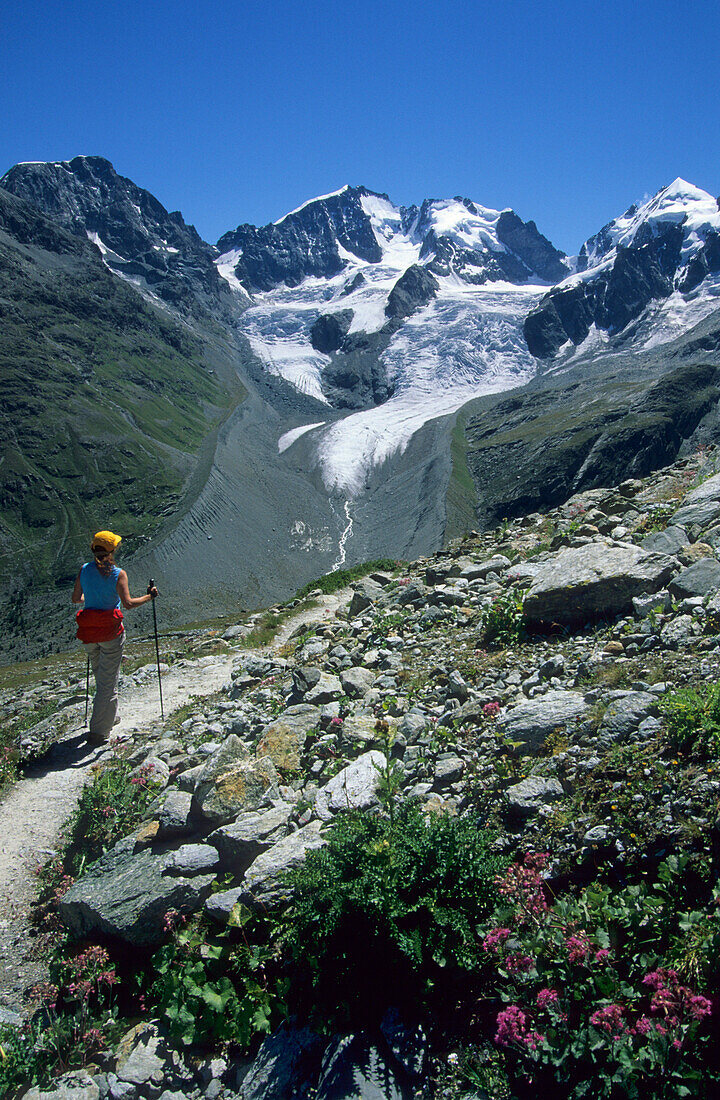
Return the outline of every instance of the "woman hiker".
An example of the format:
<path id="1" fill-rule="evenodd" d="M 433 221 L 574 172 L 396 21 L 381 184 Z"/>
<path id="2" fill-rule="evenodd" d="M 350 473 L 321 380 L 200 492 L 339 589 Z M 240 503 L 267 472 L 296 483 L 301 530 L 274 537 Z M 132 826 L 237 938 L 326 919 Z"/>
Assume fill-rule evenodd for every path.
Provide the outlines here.
<path id="1" fill-rule="evenodd" d="M 147 595 L 136 597 L 130 596 L 127 573 L 115 564 L 114 554 L 122 538 L 109 530 L 95 533 L 91 543 L 93 560 L 82 566 L 75 581 L 72 602 L 85 605 L 76 615 L 78 626 L 77 636 L 86 646 L 96 682 L 96 690 L 87 738 L 89 744 L 96 745 L 105 743 L 117 718 L 118 706 L 117 688 L 125 637 L 121 606 L 127 610 L 146 604 L 158 595 L 157 588 L 148 586 Z"/>

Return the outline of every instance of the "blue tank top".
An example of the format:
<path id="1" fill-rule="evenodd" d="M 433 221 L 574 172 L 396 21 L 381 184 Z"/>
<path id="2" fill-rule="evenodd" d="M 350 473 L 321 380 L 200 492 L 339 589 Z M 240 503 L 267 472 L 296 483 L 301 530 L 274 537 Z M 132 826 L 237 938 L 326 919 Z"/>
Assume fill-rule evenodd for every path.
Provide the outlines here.
<path id="1" fill-rule="evenodd" d="M 80 572 L 80 580 L 83 593 L 85 598 L 83 607 L 101 610 L 120 609 L 121 605 L 116 589 L 120 568 L 114 564 L 106 577 L 101 574 L 94 560 L 83 565 Z"/>

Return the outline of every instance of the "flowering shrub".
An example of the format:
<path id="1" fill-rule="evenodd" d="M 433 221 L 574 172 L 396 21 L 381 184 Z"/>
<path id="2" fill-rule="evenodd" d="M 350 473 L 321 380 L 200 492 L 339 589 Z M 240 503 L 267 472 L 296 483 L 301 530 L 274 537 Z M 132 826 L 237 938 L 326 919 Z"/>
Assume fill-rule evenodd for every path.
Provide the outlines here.
<path id="1" fill-rule="evenodd" d="M 480 622 L 480 630 L 483 641 L 491 645 L 516 645 L 522 640 L 525 631 L 523 615 L 524 592 L 510 589 L 494 599 L 490 605 L 482 612 Z"/>
<path id="2" fill-rule="evenodd" d="M 698 1047 L 707 1037 L 703 1024 L 713 1011 L 711 999 L 693 989 L 675 967 L 664 965 L 651 948 L 672 945 L 671 895 L 659 882 L 652 893 L 633 886 L 614 896 L 606 889 L 594 886 L 576 898 L 551 899 L 542 878 L 547 856 L 535 854 L 512 866 L 496 883 L 504 905 L 483 937 L 483 952 L 494 974 L 494 987 L 506 1005 L 496 1017 L 495 1042 L 515 1057 L 519 1068 L 564 1084 L 570 1097 L 673 1097 L 699 1094 Z M 674 934 L 683 931 L 673 908 Z M 675 868 L 666 866 L 664 878 L 670 879 Z"/>

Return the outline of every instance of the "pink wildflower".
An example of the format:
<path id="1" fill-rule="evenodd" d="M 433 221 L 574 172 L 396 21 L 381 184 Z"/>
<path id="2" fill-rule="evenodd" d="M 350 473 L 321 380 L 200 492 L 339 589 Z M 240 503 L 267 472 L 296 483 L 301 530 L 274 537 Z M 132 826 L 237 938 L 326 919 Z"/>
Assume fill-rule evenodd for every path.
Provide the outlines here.
<path id="1" fill-rule="evenodd" d="M 493 701 L 485 704 L 482 709 L 483 716 L 487 718 L 495 718 L 498 714 L 501 708 L 498 702 Z"/>
<path id="2" fill-rule="evenodd" d="M 498 954 L 502 946 L 512 934 L 508 928 L 496 928 L 489 931 L 486 935 L 483 942 L 483 950 L 489 954 Z"/>
<path id="3" fill-rule="evenodd" d="M 546 1008 L 558 1001 L 559 997 L 558 991 L 554 989 L 545 987 L 539 991 L 536 998 L 536 1003 L 539 1008 Z"/>
<path id="4" fill-rule="evenodd" d="M 607 962 L 610 956 L 610 951 L 603 948 L 599 948 L 595 953 L 595 961 L 601 964 Z"/>
<path id="5" fill-rule="evenodd" d="M 569 936 L 566 940 L 566 946 L 568 950 L 568 960 L 572 963 L 584 963 L 587 959 L 591 951 L 589 939 L 584 933 L 580 932 Z"/>
<path id="6" fill-rule="evenodd" d="M 623 1019 L 625 1010 L 623 1006 L 619 1004 L 612 1004 L 595 1011 L 590 1018 L 590 1023 L 597 1028 L 605 1031 L 614 1038 L 618 1038 L 626 1032 L 625 1024 Z"/>
<path id="7" fill-rule="evenodd" d="M 525 973 L 531 970 L 534 965 L 534 961 L 532 957 L 528 955 L 524 955 L 520 953 L 515 953 L 507 956 L 505 963 L 507 970 L 511 973 Z"/>

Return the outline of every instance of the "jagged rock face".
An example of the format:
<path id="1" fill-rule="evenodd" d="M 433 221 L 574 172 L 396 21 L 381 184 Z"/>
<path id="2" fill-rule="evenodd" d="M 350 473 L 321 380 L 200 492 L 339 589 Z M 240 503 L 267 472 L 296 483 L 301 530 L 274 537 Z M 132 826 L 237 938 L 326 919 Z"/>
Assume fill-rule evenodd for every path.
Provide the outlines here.
<path id="1" fill-rule="evenodd" d="M 385 311 L 386 315 L 392 319 L 403 319 L 411 315 L 418 309 L 428 304 L 437 293 L 439 288 L 438 281 L 433 276 L 428 269 L 418 265 L 413 265 L 408 268 L 395 285 L 389 296 Z"/>
<path id="2" fill-rule="evenodd" d="M 372 194 L 364 188 L 348 188 L 336 194 L 309 203 L 275 223 L 261 228 L 244 223 L 219 239 L 217 247 L 222 254 L 236 250 L 241 252 L 235 271 L 237 278 L 252 291 L 266 291 L 281 283 L 291 287 L 297 286 L 306 276 L 331 277 L 338 274 L 346 266 L 338 251 L 338 243 L 358 258 L 375 264 L 382 259 L 382 252 L 373 233 L 370 221 L 361 204 L 361 196 Z"/>
<path id="3" fill-rule="evenodd" d="M 233 312 L 233 296 L 226 282 L 220 277 L 214 264 L 214 249 L 202 240 L 192 225 L 187 225 L 179 212 L 169 213 L 153 195 L 117 173 L 110 162 L 103 157 L 80 157 L 64 162 L 15 165 L 0 181 L 0 186 L 39 209 L 55 222 L 75 234 L 92 239 L 112 269 L 144 285 L 178 309 L 192 311 L 199 302 L 213 313 Z"/>
<path id="4" fill-rule="evenodd" d="M 340 349 L 347 334 L 353 317 L 353 310 L 343 310 L 336 313 L 321 315 L 313 325 L 310 331 L 311 344 L 314 348 L 324 354 L 330 354 Z"/>
<path id="5" fill-rule="evenodd" d="M 592 325 L 611 333 L 618 332 L 640 315 L 651 300 L 665 298 L 673 291 L 673 279 L 680 260 L 684 229 L 677 225 L 669 225 L 657 236 L 650 236 L 648 231 L 641 231 L 632 247 L 618 247 L 616 257 L 609 271 L 600 273 L 593 280 L 550 291 L 525 321 L 524 332 L 531 353 L 539 358 L 550 358 L 568 341 L 578 345 L 587 337 Z"/>

